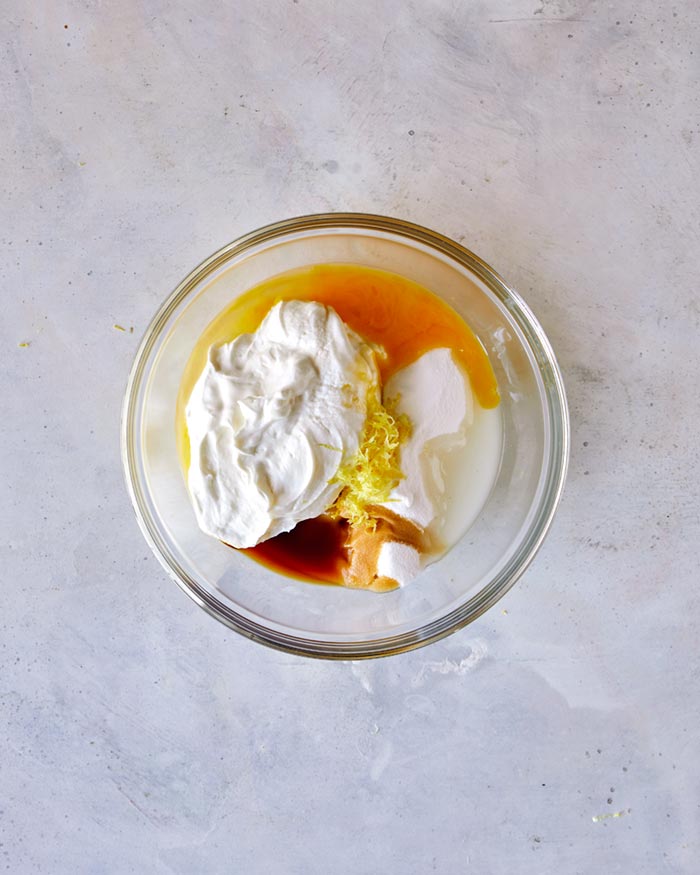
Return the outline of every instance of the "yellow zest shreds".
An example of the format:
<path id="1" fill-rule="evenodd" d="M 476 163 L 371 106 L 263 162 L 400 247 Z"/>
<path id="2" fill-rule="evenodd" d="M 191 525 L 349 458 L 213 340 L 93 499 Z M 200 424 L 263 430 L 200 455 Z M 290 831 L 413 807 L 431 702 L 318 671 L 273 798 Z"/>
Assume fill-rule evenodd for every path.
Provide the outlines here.
<path id="1" fill-rule="evenodd" d="M 400 446 L 411 434 L 411 422 L 405 414 L 397 414 L 394 404 L 390 403 L 385 407 L 372 393 L 369 398 L 367 418 L 362 432 L 359 450 L 351 460 L 340 467 L 332 482 L 343 484 L 344 488 L 334 503 L 327 512 L 331 517 L 345 519 L 354 527 L 375 531 L 377 523 L 366 508 L 388 501 L 392 490 L 404 476 L 399 465 Z"/>
<path id="2" fill-rule="evenodd" d="M 611 818 L 620 818 L 626 815 L 631 813 L 631 809 L 630 809 L 613 812 L 608 812 L 598 815 L 592 816 L 592 821 L 595 823 Z"/>

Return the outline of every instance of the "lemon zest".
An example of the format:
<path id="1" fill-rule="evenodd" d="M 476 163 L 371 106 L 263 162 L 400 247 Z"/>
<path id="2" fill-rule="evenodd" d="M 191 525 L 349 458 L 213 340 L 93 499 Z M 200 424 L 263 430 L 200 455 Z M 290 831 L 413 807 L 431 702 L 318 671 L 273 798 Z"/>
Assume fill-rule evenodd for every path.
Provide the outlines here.
<path id="1" fill-rule="evenodd" d="M 411 435 L 411 421 L 405 414 L 399 414 L 396 409 L 397 398 L 383 405 L 376 395 L 369 393 L 367 416 L 362 432 L 358 451 L 349 461 L 341 465 L 331 482 L 342 484 L 343 488 L 339 496 L 327 512 L 333 518 L 346 519 L 352 526 L 372 531 L 376 529 L 377 522 L 368 511 L 368 507 L 389 501 L 391 492 L 404 476 L 400 466 L 400 446 Z"/>

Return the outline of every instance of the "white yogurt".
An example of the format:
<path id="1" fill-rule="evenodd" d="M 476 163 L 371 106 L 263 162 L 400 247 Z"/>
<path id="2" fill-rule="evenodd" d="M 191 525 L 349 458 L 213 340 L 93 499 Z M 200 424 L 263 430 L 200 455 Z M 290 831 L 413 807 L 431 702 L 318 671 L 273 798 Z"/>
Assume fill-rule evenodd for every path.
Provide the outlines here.
<path id="1" fill-rule="evenodd" d="M 389 542 L 382 547 L 378 573 L 393 579 L 403 586 L 419 573 L 421 564 L 435 560 L 456 543 L 476 519 L 487 500 L 497 475 L 502 451 L 502 429 L 500 409 L 483 409 L 473 396 L 468 377 L 456 362 L 449 349 L 434 349 L 400 371 L 388 381 L 384 391 L 385 399 L 396 398 L 399 412 L 408 414 L 413 426 L 412 436 L 401 449 L 401 466 L 405 477 L 392 492 L 391 499 L 385 506 L 423 528 L 441 548 L 437 554 L 421 557 L 411 548 Z"/>
<path id="2" fill-rule="evenodd" d="M 342 488 L 333 479 L 340 465 L 355 456 L 367 413 L 368 393 L 377 392 L 379 378 L 373 350 L 330 309 L 316 302 L 284 301 L 273 307 L 254 334 L 243 334 L 230 343 L 210 348 L 206 365 L 191 394 L 185 411 L 191 449 L 188 485 L 200 529 L 235 547 L 250 547 L 277 534 L 291 530 L 299 522 L 323 514 Z"/>

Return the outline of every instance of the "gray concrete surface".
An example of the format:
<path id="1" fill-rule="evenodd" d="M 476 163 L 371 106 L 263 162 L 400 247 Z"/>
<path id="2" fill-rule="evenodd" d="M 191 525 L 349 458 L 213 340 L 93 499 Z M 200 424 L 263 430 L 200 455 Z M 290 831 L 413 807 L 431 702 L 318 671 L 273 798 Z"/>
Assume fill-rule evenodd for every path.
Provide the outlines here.
<path id="1" fill-rule="evenodd" d="M 2 55 L 2 454 L 0 670 L 0 868 L 13 873 L 590 873 L 695 873 L 700 849 L 699 484 L 698 280 L 700 7 L 696 2 L 557 0 L 215 2 L 9 2 L 3 4 Z M 235 636 L 199 611 L 167 578 L 141 538 L 123 485 L 119 453 L 120 400 L 139 336 L 161 300 L 198 261 L 239 234 L 280 217 L 329 210 L 368 210 L 418 221 L 461 240 L 495 266 L 527 298 L 551 337 L 568 383 L 574 446 L 569 483 L 556 523 L 534 566 L 494 611 L 442 644 L 388 661 L 327 665 L 268 651 Z"/>

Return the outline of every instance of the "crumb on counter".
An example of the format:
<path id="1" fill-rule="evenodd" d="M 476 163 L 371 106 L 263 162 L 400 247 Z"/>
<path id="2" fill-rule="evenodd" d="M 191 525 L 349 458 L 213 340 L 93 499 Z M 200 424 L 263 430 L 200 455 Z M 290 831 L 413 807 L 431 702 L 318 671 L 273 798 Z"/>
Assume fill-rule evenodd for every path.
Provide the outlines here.
<path id="1" fill-rule="evenodd" d="M 592 816 L 592 821 L 595 823 L 608 819 L 613 818 L 618 819 L 632 812 L 630 809 L 613 812 L 600 814 Z"/>

